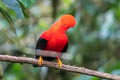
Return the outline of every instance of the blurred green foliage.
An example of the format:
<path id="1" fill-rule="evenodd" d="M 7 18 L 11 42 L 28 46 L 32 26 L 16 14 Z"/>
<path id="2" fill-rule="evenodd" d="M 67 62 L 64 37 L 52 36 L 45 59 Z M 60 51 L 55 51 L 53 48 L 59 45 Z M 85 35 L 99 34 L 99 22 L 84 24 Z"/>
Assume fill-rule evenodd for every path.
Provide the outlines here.
<path id="1" fill-rule="evenodd" d="M 68 30 L 67 34 L 68 36 L 69 41 L 68 56 L 71 60 L 63 60 L 63 63 L 78 66 L 85 67 L 91 69 L 97 70 L 102 72 L 106 72 L 114 74 L 120 75 L 120 50 L 119 52 L 120 44 L 120 22 L 120 0 L 0 0 L 0 54 L 4 54 L 19 56 L 33 57 L 34 55 L 34 50 L 36 42 L 42 32 L 48 29 L 55 20 L 58 20 L 61 15 L 68 14 L 75 16 L 77 22 L 76 26 L 72 29 Z M 33 65 L 9 63 L 2 62 L 2 68 L 0 68 L 0 73 L 1 75 L 3 70 L 3 80 L 104 80 L 106 79 L 102 79 L 92 76 L 83 75 L 54 69 L 50 69 L 44 68 L 43 69 L 39 68 L 36 69 L 31 66 Z"/>

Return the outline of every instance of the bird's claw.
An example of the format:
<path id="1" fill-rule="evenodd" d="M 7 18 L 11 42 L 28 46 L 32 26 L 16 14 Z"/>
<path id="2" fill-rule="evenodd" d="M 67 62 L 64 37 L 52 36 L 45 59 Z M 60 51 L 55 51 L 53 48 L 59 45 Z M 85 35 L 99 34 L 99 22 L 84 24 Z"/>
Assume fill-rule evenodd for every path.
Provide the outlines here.
<path id="1" fill-rule="evenodd" d="M 56 59 L 58 60 L 58 65 L 59 63 L 60 68 L 62 68 L 62 63 L 60 59 L 61 58 Z"/>
<path id="2" fill-rule="evenodd" d="M 38 65 L 41 66 L 43 62 L 43 60 L 42 56 L 40 56 L 38 61 Z"/>

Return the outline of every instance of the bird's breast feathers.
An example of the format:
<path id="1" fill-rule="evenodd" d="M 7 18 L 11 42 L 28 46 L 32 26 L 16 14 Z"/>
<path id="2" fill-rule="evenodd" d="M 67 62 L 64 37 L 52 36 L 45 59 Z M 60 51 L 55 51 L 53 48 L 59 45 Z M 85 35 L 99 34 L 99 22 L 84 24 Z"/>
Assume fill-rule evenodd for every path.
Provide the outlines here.
<path id="1" fill-rule="evenodd" d="M 43 37 L 48 40 L 45 50 L 46 50 L 54 51 L 61 52 L 68 42 L 67 35 L 66 34 L 54 33 L 49 33 L 45 36 L 47 37 Z M 42 36 L 41 35 L 41 37 L 42 37 Z"/>

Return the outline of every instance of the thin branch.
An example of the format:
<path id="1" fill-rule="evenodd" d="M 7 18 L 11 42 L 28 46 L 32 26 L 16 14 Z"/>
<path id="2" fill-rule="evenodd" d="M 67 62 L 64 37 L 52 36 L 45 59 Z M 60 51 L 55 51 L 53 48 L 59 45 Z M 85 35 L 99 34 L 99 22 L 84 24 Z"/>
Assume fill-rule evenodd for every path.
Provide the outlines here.
<path id="1" fill-rule="evenodd" d="M 52 62 L 44 61 L 42 66 L 45 66 L 59 69 L 67 71 L 76 73 L 89 75 L 94 76 L 101 78 L 103 78 L 115 80 L 120 80 L 120 76 L 115 75 L 102 72 L 92 70 L 84 68 L 85 67 L 78 67 L 66 65 L 64 65 L 64 63 L 62 68 L 59 68 L 59 66 L 56 62 Z M 32 58 L 22 57 L 18 57 L 6 55 L 0 55 L 0 61 L 14 62 L 17 63 L 24 63 L 37 65 L 38 61 L 38 60 Z"/>

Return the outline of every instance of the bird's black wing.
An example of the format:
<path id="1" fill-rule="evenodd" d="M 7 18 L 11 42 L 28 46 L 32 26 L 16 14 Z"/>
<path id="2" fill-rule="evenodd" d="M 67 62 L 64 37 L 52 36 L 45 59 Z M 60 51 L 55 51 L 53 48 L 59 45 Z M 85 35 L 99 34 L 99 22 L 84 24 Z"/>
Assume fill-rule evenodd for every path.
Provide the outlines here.
<path id="1" fill-rule="evenodd" d="M 34 49 L 39 50 L 44 50 L 47 44 L 48 40 L 41 38 L 39 38 L 38 42 L 37 40 L 36 48 Z M 49 57 L 45 57 L 44 55 L 43 59 L 49 61 L 55 60 L 57 58 Z M 39 59 L 40 54 L 39 56 L 35 51 L 35 58 L 38 59 Z"/>
<path id="2" fill-rule="evenodd" d="M 46 39 L 40 38 L 39 38 L 36 44 L 36 48 L 34 49 L 38 50 L 36 49 L 40 50 L 44 50 L 44 49 L 46 46 L 48 41 Z M 38 60 L 39 56 L 38 55 L 37 56 L 35 52 L 35 56 Z"/>
<path id="3" fill-rule="evenodd" d="M 62 52 L 63 53 L 65 53 L 66 52 L 68 47 L 68 42 L 63 49 Z"/>
<path id="4" fill-rule="evenodd" d="M 39 38 L 36 44 L 36 46 L 35 50 L 40 50 L 44 50 L 44 49 L 46 46 L 48 41 L 46 39 L 40 38 Z M 36 51 L 35 52 L 35 58 L 38 59 L 40 55 L 37 55 Z M 39 67 L 37 65 L 33 65 L 35 67 Z"/>

